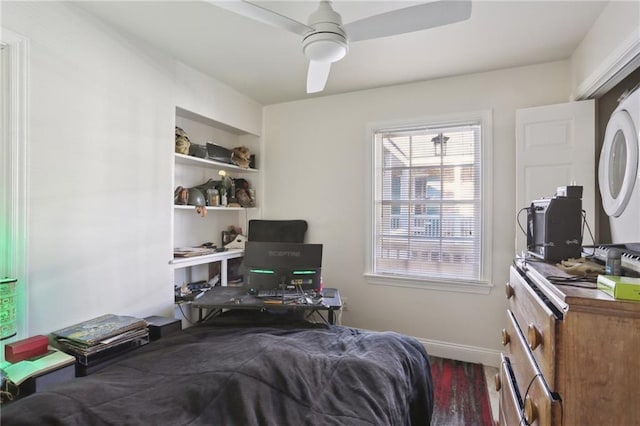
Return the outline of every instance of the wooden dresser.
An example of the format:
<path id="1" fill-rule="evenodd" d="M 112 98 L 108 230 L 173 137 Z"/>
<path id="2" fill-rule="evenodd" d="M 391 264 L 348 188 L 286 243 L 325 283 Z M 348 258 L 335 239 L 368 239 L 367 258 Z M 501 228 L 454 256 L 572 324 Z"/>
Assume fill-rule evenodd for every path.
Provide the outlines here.
<path id="1" fill-rule="evenodd" d="M 496 386 L 500 395 L 499 426 L 535 425 L 618 426 L 640 425 L 640 405 L 637 400 L 640 395 L 640 302 L 618 301 L 598 289 L 581 287 L 595 284 L 580 282 L 570 285 L 552 284 L 553 276 L 567 276 L 564 272 L 549 262 L 517 260 L 510 269 L 510 279 L 506 286 L 508 305 L 502 337 L 504 349 L 500 371 L 496 378 Z"/>

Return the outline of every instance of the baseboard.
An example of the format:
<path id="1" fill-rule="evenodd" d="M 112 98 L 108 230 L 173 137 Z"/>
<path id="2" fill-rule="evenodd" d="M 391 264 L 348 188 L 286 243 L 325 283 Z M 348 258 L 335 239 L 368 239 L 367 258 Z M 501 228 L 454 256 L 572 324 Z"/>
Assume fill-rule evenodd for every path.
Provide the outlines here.
<path id="1" fill-rule="evenodd" d="M 480 364 L 488 366 L 499 367 L 500 363 L 500 351 L 485 348 L 463 345 L 454 343 L 423 339 L 417 338 L 425 347 L 429 355 L 444 358 Z"/>

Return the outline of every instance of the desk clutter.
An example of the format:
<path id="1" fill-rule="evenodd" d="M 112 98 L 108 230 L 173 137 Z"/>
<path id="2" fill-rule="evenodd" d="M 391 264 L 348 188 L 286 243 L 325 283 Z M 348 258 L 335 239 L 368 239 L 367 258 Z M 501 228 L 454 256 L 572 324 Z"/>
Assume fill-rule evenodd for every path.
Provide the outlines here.
<path id="1" fill-rule="evenodd" d="M 339 312 L 342 307 L 342 303 L 339 291 L 334 288 L 325 288 L 320 291 L 310 290 L 261 290 L 245 286 L 231 287 L 216 286 L 212 288 L 201 297 L 196 298 L 192 304 L 195 308 L 212 312 L 219 310 L 252 310 L 263 311 L 268 310 L 313 312 L 326 311 L 328 316 L 326 323 L 335 324 L 335 314 Z"/>
<path id="2" fill-rule="evenodd" d="M 176 285 L 174 287 L 174 296 L 175 302 L 192 301 L 201 296 L 212 287 L 219 281 L 219 277 L 217 276 L 212 279 L 208 281 L 202 280 L 188 283 L 184 283 L 180 286 Z"/>
<path id="3" fill-rule="evenodd" d="M 217 295 L 230 295 L 230 297 L 222 302 L 232 304 L 240 304 L 251 300 L 257 303 L 261 302 L 265 304 L 290 304 L 323 305 L 325 299 L 331 299 L 335 297 L 335 290 L 331 289 L 326 289 L 322 292 L 318 291 L 305 291 L 298 289 L 291 290 L 271 289 L 257 289 L 242 285 L 225 287 L 215 286 L 206 281 L 202 280 L 184 284 L 175 288 L 175 298 L 176 302 L 183 301 L 192 301 L 200 298 L 207 292 L 213 289 Z"/>

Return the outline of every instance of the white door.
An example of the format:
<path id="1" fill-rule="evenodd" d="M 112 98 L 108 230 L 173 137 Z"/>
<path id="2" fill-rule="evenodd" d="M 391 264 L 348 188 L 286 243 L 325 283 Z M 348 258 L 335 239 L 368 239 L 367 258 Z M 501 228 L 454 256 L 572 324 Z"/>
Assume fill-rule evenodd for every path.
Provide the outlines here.
<path id="1" fill-rule="evenodd" d="M 575 102 L 516 110 L 516 210 L 519 224 L 526 232 L 526 211 L 520 210 L 530 205 L 532 200 L 551 197 L 555 195 L 557 187 L 572 184 L 583 186 L 582 208 L 586 213 L 588 228 L 584 228 L 583 245 L 593 244 L 589 229 L 594 233 L 595 214 L 595 104 L 593 100 Z M 526 248 L 526 237 L 521 228 L 517 225 L 515 249 L 519 256 Z"/>

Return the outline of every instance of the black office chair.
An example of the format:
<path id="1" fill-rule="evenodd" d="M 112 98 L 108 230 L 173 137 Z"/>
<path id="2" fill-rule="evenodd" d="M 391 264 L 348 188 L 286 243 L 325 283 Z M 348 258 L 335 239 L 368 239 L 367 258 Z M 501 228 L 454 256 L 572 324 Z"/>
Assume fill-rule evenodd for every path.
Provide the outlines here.
<path id="1" fill-rule="evenodd" d="M 249 220 L 247 241 L 266 242 L 281 242 L 304 243 L 306 232 L 308 228 L 308 223 L 304 220 Z"/>

